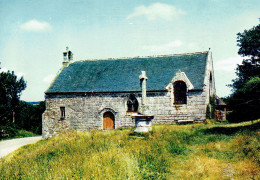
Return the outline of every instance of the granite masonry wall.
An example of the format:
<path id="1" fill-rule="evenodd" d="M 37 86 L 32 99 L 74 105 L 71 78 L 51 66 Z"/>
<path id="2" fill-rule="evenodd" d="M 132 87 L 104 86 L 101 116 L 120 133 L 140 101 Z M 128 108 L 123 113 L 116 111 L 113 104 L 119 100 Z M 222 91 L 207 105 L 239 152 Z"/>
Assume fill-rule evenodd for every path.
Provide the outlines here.
<path id="1" fill-rule="evenodd" d="M 127 101 L 130 93 L 89 93 L 85 94 L 75 94 L 53 95 L 46 95 L 46 110 L 43 115 L 43 136 L 44 138 L 53 136 L 61 131 L 67 130 L 88 131 L 91 129 L 103 129 L 103 114 L 108 111 L 112 112 L 115 117 L 115 128 L 134 126 L 135 122 L 131 118 L 131 113 L 127 112 Z M 187 94 L 187 104 L 179 105 L 174 105 L 173 102 L 174 102 L 173 98 L 167 90 L 162 92 L 147 92 L 147 104 L 149 107 L 149 113 L 155 116 L 154 117 L 153 124 L 168 124 L 177 122 L 179 120 L 186 120 L 203 121 L 206 117 L 206 106 L 205 102 L 206 98 L 206 93 L 202 91 L 189 91 Z M 137 99 L 140 106 L 141 100 L 141 92 L 133 93 Z M 61 118 L 61 111 L 60 107 L 65 107 L 65 118 Z"/>
<path id="2" fill-rule="evenodd" d="M 42 119 L 43 119 L 42 123 L 43 127 L 42 132 L 44 138 L 50 137 L 62 131 L 72 130 L 83 131 L 88 131 L 91 129 L 103 129 L 103 114 L 108 111 L 112 112 L 115 117 L 115 128 L 134 126 L 135 124 L 131 117 L 131 113 L 127 112 L 127 101 L 131 92 L 127 93 L 112 92 L 114 93 L 74 93 L 46 94 L 46 110 L 43 114 Z M 215 81 L 214 77 L 212 57 L 211 53 L 208 53 L 207 64 L 205 68 L 205 75 L 203 89 L 201 90 L 189 90 L 187 93 L 187 104 L 179 105 L 174 105 L 174 98 L 172 84 L 175 82 L 170 82 L 167 90 L 155 92 L 147 92 L 146 105 L 149 105 L 149 113 L 155 116 L 151 123 L 156 124 L 166 124 L 175 123 L 179 120 L 183 120 L 204 121 L 206 118 L 206 108 L 210 98 L 215 93 Z M 141 102 L 141 91 L 133 93 L 137 99 L 140 106 Z M 61 107 L 65 107 L 65 118 L 61 118 Z"/>

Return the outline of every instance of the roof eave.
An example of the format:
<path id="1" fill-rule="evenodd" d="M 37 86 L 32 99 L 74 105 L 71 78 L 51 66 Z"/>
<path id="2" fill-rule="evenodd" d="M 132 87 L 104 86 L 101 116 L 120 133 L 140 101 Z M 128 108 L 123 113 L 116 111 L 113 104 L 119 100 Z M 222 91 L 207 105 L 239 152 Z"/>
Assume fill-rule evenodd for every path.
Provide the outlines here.
<path id="1" fill-rule="evenodd" d="M 102 93 L 140 93 L 143 91 L 139 90 L 141 91 L 90 91 L 92 92 L 86 91 L 70 92 L 45 92 L 46 95 L 55 94 L 63 94 L 61 95 L 70 94 L 87 94 Z M 147 93 L 151 92 L 150 93 L 162 92 L 166 92 L 169 90 L 164 89 L 166 90 L 148 90 Z M 203 91 L 203 89 L 192 89 L 187 92 L 196 92 Z"/>

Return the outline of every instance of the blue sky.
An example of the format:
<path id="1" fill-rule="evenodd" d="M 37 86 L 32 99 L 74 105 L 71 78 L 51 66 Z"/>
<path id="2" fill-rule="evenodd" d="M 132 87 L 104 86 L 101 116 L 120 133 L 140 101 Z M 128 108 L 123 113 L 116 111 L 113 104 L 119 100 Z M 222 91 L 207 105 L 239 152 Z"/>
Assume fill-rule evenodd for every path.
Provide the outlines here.
<path id="1" fill-rule="evenodd" d="M 226 87 L 235 77 L 234 67 L 243 60 L 237 54 L 238 48 L 236 44 L 236 34 L 259 24 L 260 12 L 260 0 L 182 0 L 163 0 L 159 1 L 147 0 L 91 0 L 0 0 L 0 53 L 1 71 L 14 70 L 17 75 L 23 76 L 27 83 L 27 87 L 20 99 L 28 101 L 44 100 L 44 92 L 48 87 L 51 81 L 62 65 L 62 53 L 68 45 L 74 54 L 74 60 L 109 58 L 141 56 L 157 55 L 206 51 L 210 48 L 213 54 L 217 94 L 222 97 L 230 94 L 230 88 Z"/>

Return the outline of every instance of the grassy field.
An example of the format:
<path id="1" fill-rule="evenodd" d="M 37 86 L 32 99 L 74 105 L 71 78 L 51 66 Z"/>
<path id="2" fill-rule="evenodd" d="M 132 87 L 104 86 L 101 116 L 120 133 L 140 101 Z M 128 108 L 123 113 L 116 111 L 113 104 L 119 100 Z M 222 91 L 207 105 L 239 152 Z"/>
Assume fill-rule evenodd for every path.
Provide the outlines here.
<path id="1" fill-rule="evenodd" d="M 134 133 L 132 128 L 122 130 L 104 131 L 94 130 L 88 133 L 71 132 L 62 134 L 51 139 L 43 140 L 33 145 L 27 145 L 17 151 L 10 156 L 0 160 L 0 179 L 260 179 L 260 134 L 259 130 L 260 120 L 253 123 L 249 122 L 231 125 L 227 124 L 223 125 L 206 124 L 184 125 L 155 125 L 152 132 L 145 134 Z"/>

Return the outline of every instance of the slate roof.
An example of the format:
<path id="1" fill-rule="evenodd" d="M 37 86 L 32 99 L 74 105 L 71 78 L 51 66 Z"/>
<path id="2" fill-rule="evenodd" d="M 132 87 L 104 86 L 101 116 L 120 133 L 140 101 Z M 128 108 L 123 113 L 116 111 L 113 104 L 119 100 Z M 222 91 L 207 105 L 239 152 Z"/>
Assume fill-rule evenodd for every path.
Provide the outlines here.
<path id="1" fill-rule="evenodd" d="M 226 106 L 226 104 L 222 99 L 217 96 L 216 99 L 216 105 L 221 106 Z"/>
<path id="2" fill-rule="evenodd" d="M 51 93 L 82 92 L 103 92 L 126 91 L 141 91 L 139 76 L 141 71 L 145 71 L 148 78 L 147 85 L 147 91 L 164 90 L 165 88 L 170 82 L 178 70 L 185 72 L 185 73 L 193 85 L 195 89 L 202 89 L 204 80 L 205 71 L 208 52 L 202 52 L 198 53 L 175 55 L 160 56 L 148 57 L 144 57 L 121 59 L 93 60 L 76 61 L 72 63 L 67 67 L 65 67 L 50 86 L 46 93 Z"/>

